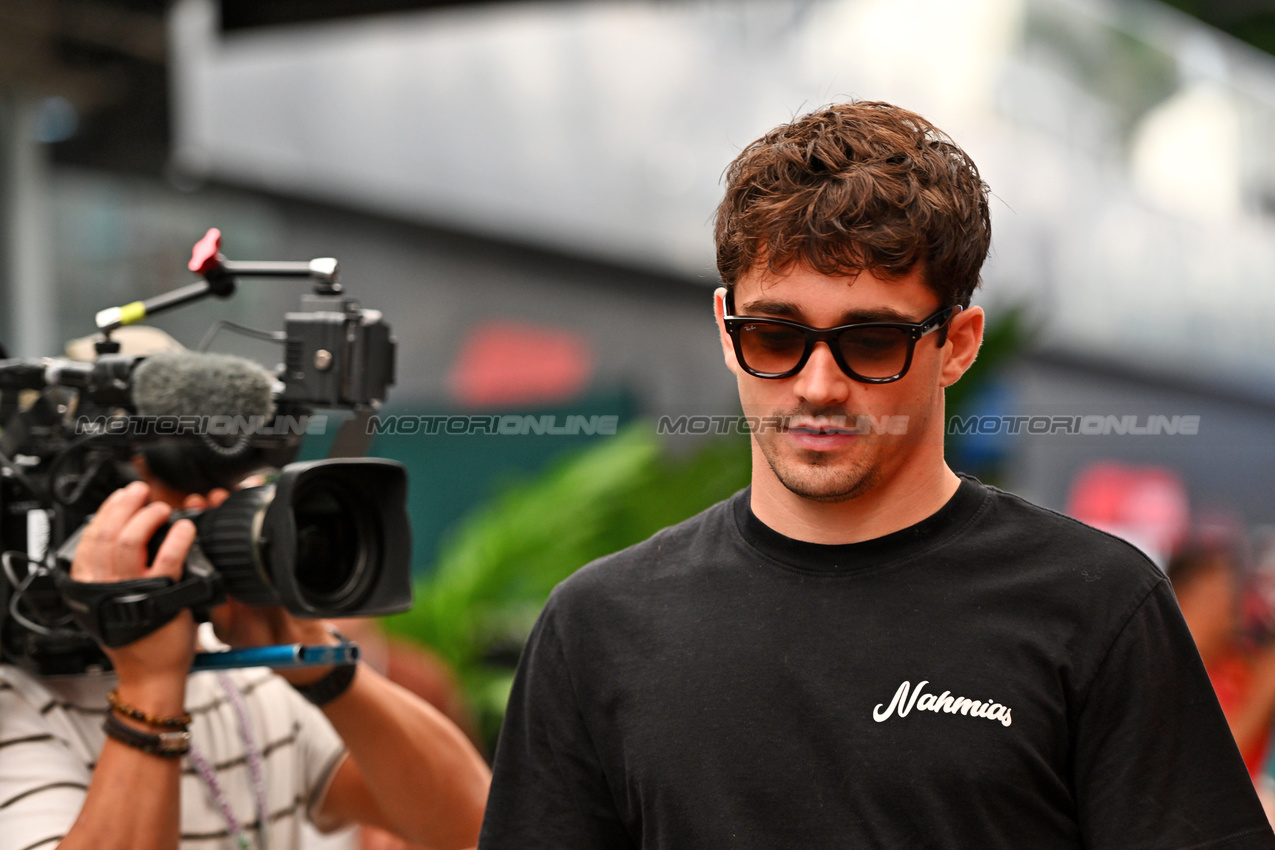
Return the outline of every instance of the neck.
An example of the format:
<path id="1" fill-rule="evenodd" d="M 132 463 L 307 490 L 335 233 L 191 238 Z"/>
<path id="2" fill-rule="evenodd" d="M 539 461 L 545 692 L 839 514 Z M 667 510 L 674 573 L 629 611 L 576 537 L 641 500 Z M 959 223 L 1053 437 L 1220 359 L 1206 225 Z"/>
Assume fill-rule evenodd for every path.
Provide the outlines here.
<path id="1" fill-rule="evenodd" d="M 796 495 L 777 479 L 764 458 L 754 456 L 751 498 L 751 507 L 758 519 L 770 528 L 792 539 L 819 544 L 837 544 L 854 543 L 877 538 L 914 525 L 934 514 L 947 503 L 959 487 L 960 480 L 945 463 L 940 452 L 936 461 L 914 469 L 901 470 L 857 497 L 839 502 L 820 502 Z"/>

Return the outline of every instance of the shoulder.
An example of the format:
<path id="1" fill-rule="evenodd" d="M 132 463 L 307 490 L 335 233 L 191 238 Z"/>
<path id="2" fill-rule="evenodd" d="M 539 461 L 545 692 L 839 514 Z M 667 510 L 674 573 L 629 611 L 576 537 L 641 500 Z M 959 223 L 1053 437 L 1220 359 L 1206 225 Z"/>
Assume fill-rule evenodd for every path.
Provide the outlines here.
<path id="1" fill-rule="evenodd" d="M 686 580 L 695 573 L 697 565 L 712 553 L 719 551 L 723 538 L 734 532 L 733 505 L 744 490 L 686 520 L 665 528 L 643 541 L 589 563 L 564 580 L 551 594 L 549 610 L 571 610 L 580 605 L 589 605 L 606 598 L 644 592 L 653 586 Z"/>
<path id="2" fill-rule="evenodd" d="M 70 755 L 84 765 L 92 764 L 102 743 L 101 724 L 107 709 L 107 694 L 114 685 L 114 676 L 76 676 L 41 678 L 12 665 L 0 665 L 0 753 L 11 753 L 7 745 L 19 740 L 27 746 L 21 748 L 29 754 L 42 747 L 46 755 L 51 751 Z"/>
<path id="3" fill-rule="evenodd" d="M 43 681 L 19 668 L 8 665 L 0 665 L 0 743 L 15 735 L 30 734 L 48 729 L 48 715 L 62 700 L 58 695 L 51 691 Z"/>
<path id="4" fill-rule="evenodd" d="M 1001 605 L 1034 612 L 1034 628 L 1071 647 L 1086 647 L 1101 653 L 1144 606 L 1177 608 L 1165 574 L 1138 548 L 1115 536 L 1001 490 L 979 484 L 985 495 L 979 511 L 951 552 L 970 569 L 961 575 L 974 592 L 990 592 Z"/>
<path id="5" fill-rule="evenodd" d="M 74 715 L 95 715 L 98 723 L 106 712 L 108 692 L 117 684 L 113 674 L 90 674 L 50 677 L 40 677 L 21 668 L 7 664 L 0 666 L 0 703 L 8 707 L 27 706 L 44 716 L 52 716 L 66 711 Z"/>
<path id="6" fill-rule="evenodd" d="M 1097 580 L 1103 577 L 1120 575 L 1148 590 L 1165 579 L 1164 574 L 1141 550 L 1121 538 L 1083 523 L 1069 516 L 1033 503 L 1020 496 L 973 481 L 985 493 L 985 501 L 973 526 L 974 537 L 982 544 L 1018 556 L 1046 562 L 1066 572 L 1082 573 Z"/>
<path id="7" fill-rule="evenodd" d="M 39 707 L 51 698 L 51 693 L 41 680 L 30 675 L 20 668 L 7 664 L 0 664 L 0 704 L 6 707 L 27 704 Z"/>
<path id="8" fill-rule="evenodd" d="M 569 655 L 572 649 L 592 655 L 603 650 L 600 640 L 621 653 L 625 643 L 642 640 L 666 613 L 685 606 L 701 596 L 711 584 L 726 552 L 738 534 L 732 510 L 738 494 L 688 519 L 661 530 L 648 539 L 585 565 L 558 585 L 551 594 L 538 619 L 533 639 L 536 643 L 562 644 Z"/>

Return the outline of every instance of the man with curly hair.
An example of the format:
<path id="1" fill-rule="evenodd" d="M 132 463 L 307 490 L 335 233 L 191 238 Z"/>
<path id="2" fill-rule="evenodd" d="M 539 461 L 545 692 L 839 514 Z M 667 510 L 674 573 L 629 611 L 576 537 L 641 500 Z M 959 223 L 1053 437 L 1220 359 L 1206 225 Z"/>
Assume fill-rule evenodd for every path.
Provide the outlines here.
<path id="1" fill-rule="evenodd" d="M 678 526 L 584 568 L 556 589 L 536 625 L 520 663 L 495 761 L 494 781 L 480 842 L 481 848 L 967 848 L 1017 850 L 1168 848 L 1275 848 L 1275 843 L 1164 576 L 1133 546 L 950 470 L 943 456 L 944 393 L 972 364 L 982 339 L 984 311 L 970 303 L 991 240 L 987 189 L 969 156 L 921 116 L 884 103 L 859 102 L 824 108 L 776 129 L 746 148 L 728 169 L 726 195 L 718 210 L 716 318 L 726 365 L 734 373 L 752 438 L 752 486 Z"/>

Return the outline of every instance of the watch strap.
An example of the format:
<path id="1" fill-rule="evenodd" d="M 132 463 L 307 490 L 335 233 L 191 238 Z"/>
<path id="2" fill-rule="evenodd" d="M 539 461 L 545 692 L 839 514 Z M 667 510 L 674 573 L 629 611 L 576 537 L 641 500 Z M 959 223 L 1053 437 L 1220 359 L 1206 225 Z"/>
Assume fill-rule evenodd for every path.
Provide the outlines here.
<path id="1" fill-rule="evenodd" d="M 310 702 L 319 707 L 331 702 L 343 694 L 353 682 L 357 668 L 357 664 L 345 664 L 335 666 L 321 678 L 314 682 L 307 685 L 293 685 L 294 689 Z"/>

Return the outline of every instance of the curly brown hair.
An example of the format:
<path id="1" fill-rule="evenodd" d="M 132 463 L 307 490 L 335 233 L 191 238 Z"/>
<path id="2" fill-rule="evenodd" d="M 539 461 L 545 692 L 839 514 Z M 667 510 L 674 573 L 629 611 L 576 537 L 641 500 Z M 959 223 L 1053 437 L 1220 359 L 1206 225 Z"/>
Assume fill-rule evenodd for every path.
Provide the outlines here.
<path id="1" fill-rule="evenodd" d="M 969 156 L 923 117 L 886 102 L 855 102 L 828 106 L 775 129 L 747 147 L 726 169 L 726 194 L 716 213 L 717 264 L 722 281 L 729 288 L 762 261 L 770 273 L 781 273 L 798 263 L 823 274 L 851 275 L 865 269 L 886 278 L 896 278 L 919 266 L 929 287 L 939 296 L 942 306 L 968 305 L 990 246 L 989 190 Z"/>

